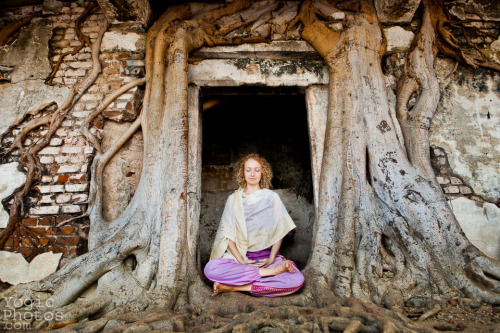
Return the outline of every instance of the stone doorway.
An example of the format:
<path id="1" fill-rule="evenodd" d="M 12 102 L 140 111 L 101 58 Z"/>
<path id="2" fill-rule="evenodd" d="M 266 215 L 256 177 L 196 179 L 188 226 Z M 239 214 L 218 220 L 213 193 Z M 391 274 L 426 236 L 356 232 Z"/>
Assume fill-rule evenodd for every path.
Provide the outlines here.
<path id="1" fill-rule="evenodd" d="M 289 41 L 264 44 L 248 44 L 200 49 L 190 55 L 189 75 L 188 112 L 189 131 L 188 156 L 188 239 L 198 239 L 198 246 L 189 243 L 190 252 L 197 251 L 198 268 L 202 269 L 208 259 L 215 234 L 227 197 L 236 187 L 229 169 L 231 164 L 236 162 L 239 157 L 251 151 L 262 152 L 257 140 L 247 141 L 238 152 L 232 155 L 216 145 L 231 139 L 226 140 L 224 133 L 229 128 L 240 130 L 244 125 L 228 123 L 225 128 L 214 126 L 222 137 L 212 141 L 209 155 L 203 147 L 205 140 L 203 130 L 211 120 L 205 119 L 203 110 L 212 108 L 221 112 L 218 116 L 224 118 L 224 107 L 226 115 L 233 115 L 233 109 L 239 109 L 242 104 L 259 101 L 262 105 L 266 106 L 266 99 L 274 101 L 268 103 L 280 106 L 285 99 L 293 100 L 293 105 L 301 105 L 302 112 L 296 123 L 306 135 L 302 137 L 302 144 L 309 147 L 305 162 L 301 159 L 296 165 L 310 165 L 306 172 L 310 174 L 308 185 L 298 186 L 287 185 L 283 179 L 275 177 L 274 187 L 283 186 L 276 191 L 288 192 L 280 195 L 299 227 L 289 243 L 288 249 L 283 245 L 283 253 L 291 258 L 302 268 L 306 265 L 310 255 L 314 225 L 317 214 L 318 192 L 326 122 L 326 112 L 328 104 L 328 71 L 316 51 L 304 41 Z M 273 160 L 275 153 L 271 150 L 268 157 L 276 173 L 281 167 Z M 302 168 L 298 175 L 291 178 L 305 179 Z M 206 191 L 214 191 L 212 198 L 206 196 Z M 294 215 L 294 211 L 301 213 L 298 220 Z M 203 159 L 213 164 L 202 163 Z M 253 106 L 252 110 L 262 106 Z M 269 126 L 276 126 L 270 121 Z M 228 169 L 223 172 L 217 169 Z M 288 172 L 283 169 L 282 175 Z M 247 101 L 242 103 L 241 98 Z"/>
<path id="2" fill-rule="evenodd" d="M 272 164 L 274 175 L 272 187 L 280 196 L 298 227 L 286 237 L 281 251 L 285 256 L 294 260 L 300 268 L 305 266 L 310 255 L 314 217 L 313 190 L 305 92 L 304 88 L 294 87 L 271 88 L 267 87 L 241 87 L 235 88 L 221 87 L 202 89 L 201 97 L 204 107 L 202 119 L 203 128 L 200 223 L 200 253 L 202 267 L 208 260 L 211 248 L 227 197 L 238 187 L 234 179 L 234 167 L 240 158 L 249 153 L 256 152 L 264 156 Z"/>

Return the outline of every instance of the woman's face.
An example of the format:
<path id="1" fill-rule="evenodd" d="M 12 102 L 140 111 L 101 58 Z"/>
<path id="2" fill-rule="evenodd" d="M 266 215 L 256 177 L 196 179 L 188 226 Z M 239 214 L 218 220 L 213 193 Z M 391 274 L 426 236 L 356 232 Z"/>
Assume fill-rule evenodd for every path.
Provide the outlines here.
<path id="1" fill-rule="evenodd" d="M 248 185 L 259 185 L 261 179 L 262 173 L 262 168 L 261 164 L 257 161 L 253 159 L 250 159 L 245 162 L 244 168 L 244 172 L 245 180 Z"/>

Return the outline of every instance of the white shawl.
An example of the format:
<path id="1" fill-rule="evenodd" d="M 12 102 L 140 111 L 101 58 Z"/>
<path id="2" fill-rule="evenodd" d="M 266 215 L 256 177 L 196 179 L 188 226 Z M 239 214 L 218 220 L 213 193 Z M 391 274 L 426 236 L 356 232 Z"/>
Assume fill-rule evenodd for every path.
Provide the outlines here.
<path id="1" fill-rule="evenodd" d="M 210 260 L 222 257 L 236 260 L 229 250 L 228 245 L 229 240 L 234 241 L 239 252 L 246 261 L 246 251 L 258 251 L 269 247 L 273 245 L 285 236 L 288 232 L 296 227 L 288 213 L 278 194 L 268 189 L 263 189 L 256 191 L 249 195 L 244 194 L 243 189 L 240 189 L 231 194 L 227 200 L 211 253 Z"/>

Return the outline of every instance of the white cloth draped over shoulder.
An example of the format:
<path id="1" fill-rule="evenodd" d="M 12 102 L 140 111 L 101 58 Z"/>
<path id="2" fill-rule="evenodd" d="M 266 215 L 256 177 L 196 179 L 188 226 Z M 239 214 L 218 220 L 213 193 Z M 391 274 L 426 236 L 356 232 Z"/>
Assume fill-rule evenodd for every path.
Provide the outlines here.
<path id="1" fill-rule="evenodd" d="M 287 211 L 278 194 L 268 189 L 260 189 L 248 195 L 244 194 L 243 189 L 240 188 L 228 197 L 215 239 L 211 253 L 210 260 L 216 259 L 221 257 L 226 258 L 236 259 L 231 253 L 228 248 L 229 239 L 234 241 L 239 252 L 246 261 L 246 251 L 260 251 L 273 245 L 281 239 L 296 226 Z"/>

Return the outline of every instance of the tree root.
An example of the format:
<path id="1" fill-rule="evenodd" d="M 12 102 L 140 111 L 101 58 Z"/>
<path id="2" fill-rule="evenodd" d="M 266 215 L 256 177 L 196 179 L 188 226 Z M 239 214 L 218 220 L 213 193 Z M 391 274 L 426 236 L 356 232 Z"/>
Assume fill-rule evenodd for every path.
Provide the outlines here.
<path id="1" fill-rule="evenodd" d="M 129 243 L 124 247 L 119 247 L 123 238 L 131 237 L 129 233 L 124 234 L 100 247 L 77 258 L 44 280 L 25 284 L 12 287 L 0 294 L 0 306 L 7 311 L 13 310 L 15 306 L 17 312 L 30 311 L 35 311 L 52 314 L 38 318 L 31 318 L 34 329 L 40 329 L 49 327 L 60 322 L 76 322 L 93 317 L 101 317 L 107 313 L 117 315 L 123 310 L 134 311 L 141 310 L 148 307 L 150 302 L 146 296 L 145 289 L 133 275 L 133 267 L 127 263 L 126 258 L 140 247 L 140 244 Z M 89 295 L 85 297 L 79 297 L 84 291 L 98 280 L 97 288 Z M 128 287 L 122 287 L 122 282 Z M 93 268 L 88 271 L 89 266 Z M 82 265 L 83 261 L 87 265 Z"/>
<path id="2" fill-rule="evenodd" d="M 429 318 L 433 316 L 439 312 L 443 308 L 438 304 L 436 304 L 433 308 L 421 315 L 421 317 L 417 320 L 420 322 L 424 321 Z"/>
<path id="3" fill-rule="evenodd" d="M 146 78 L 141 78 L 130 82 L 124 85 L 105 98 L 105 99 L 92 114 L 89 115 L 82 123 L 80 130 L 90 143 L 100 152 L 102 152 L 100 145 L 97 139 L 89 130 L 88 127 L 91 121 L 109 106 L 113 101 L 124 93 L 131 89 L 135 87 L 143 84 L 146 82 Z"/>
<path id="4" fill-rule="evenodd" d="M 31 115 L 30 123 L 34 124 L 37 122 L 37 118 L 35 118 L 38 114 L 44 111 L 48 111 L 50 113 L 56 109 L 57 109 L 57 102 L 51 102 L 42 105 L 38 108 L 27 112 L 17 119 L 14 122 L 4 133 L 1 133 L 0 140 L 2 140 L 7 133 L 11 131 L 14 127 L 18 126 L 26 120 Z M 34 125 L 24 124 L 20 130 L 22 132 L 24 128 L 28 128 L 35 129 Z M 9 150 L 2 152 L 2 156 L 6 155 L 11 152 Z M 18 145 L 13 143 L 12 142 L 11 146 Z M 16 138 L 16 140 L 19 136 L 19 133 Z M 51 111 L 54 107 L 56 108 Z M 40 124 L 40 126 L 42 125 L 44 124 Z M 22 142 L 22 140 L 18 140 Z"/>
<path id="5" fill-rule="evenodd" d="M 480 57 L 476 56 L 470 52 L 466 52 L 465 48 L 460 43 L 450 30 L 448 25 L 464 28 L 462 24 L 471 22 L 467 20 L 459 23 L 450 20 L 450 15 L 447 11 L 446 7 L 441 0 L 433 0 L 427 2 L 430 8 L 434 29 L 438 37 L 436 45 L 443 54 L 453 58 L 463 64 L 466 64 L 475 69 L 479 67 L 500 71 L 500 64 L 487 59 L 484 52 L 470 42 L 467 33 L 464 32 L 464 36 L 466 40 L 466 44 L 471 48 L 479 53 Z"/>
<path id="6" fill-rule="evenodd" d="M 432 25 L 432 15 L 428 0 L 425 0 L 422 25 L 415 39 L 414 47 L 409 54 L 406 60 L 403 74 L 398 83 L 396 109 L 398 119 L 402 129 L 408 156 L 411 163 L 426 173 L 427 178 L 439 187 L 430 160 L 429 134 L 430 122 L 434 115 L 439 101 L 439 85 L 433 69 L 434 60 L 437 52 L 434 48 L 435 40 L 435 32 Z M 407 103 L 414 94 L 416 95 L 416 104 L 410 108 Z"/>
<path id="7" fill-rule="evenodd" d="M 48 85 L 52 85 L 52 81 L 56 74 L 62 62 L 67 55 L 75 55 L 86 45 L 92 48 L 92 44 L 89 37 L 83 34 L 80 29 L 80 26 L 85 17 L 90 14 L 91 11 L 98 6 L 97 2 L 90 2 L 82 14 L 78 18 L 75 23 L 75 27 L 76 33 L 80 40 L 80 44 L 71 51 L 68 51 L 64 53 L 60 54 L 57 62 L 48 78 L 44 81 Z"/>
<path id="8" fill-rule="evenodd" d="M 107 325 L 116 325 L 108 332 L 125 332 L 144 327 L 150 330 L 204 332 L 208 331 L 216 333 L 231 332 L 256 332 L 260 330 L 271 329 L 276 332 L 311 332 L 316 331 L 329 332 L 334 331 L 355 333 L 400 332 L 431 332 L 432 330 L 408 320 L 395 319 L 379 313 L 375 316 L 368 311 L 351 311 L 351 308 L 335 305 L 321 308 L 279 305 L 274 307 L 255 306 L 242 313 L 225 313 L 221 315 L 210 311 L 192 308 L 176 311 L 151 307 L 145 309 L 141 312 L 127 312 L 117 315 L 107 315 L 99 319 L 72 324 L 54 331 L 59 333 L 79 331 L 80 332 L 93 332 L 101 330 Z"/>
<path id="9" fill-rule="evenodd" d="M 2 46 L 6 45 L 9 41 L 11 36 L 15 34 L 16 32 L 24 26 L 30 23 L 31 21 L 35 16 L 33 15 L 34 16 L 29 16 L 21 19 L 17 21 L 11 23 L 6 26 L 1 30 L 0 31 L 0 46 Z"/>

